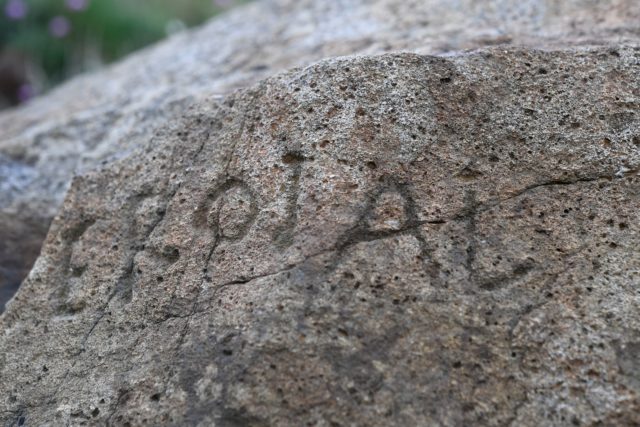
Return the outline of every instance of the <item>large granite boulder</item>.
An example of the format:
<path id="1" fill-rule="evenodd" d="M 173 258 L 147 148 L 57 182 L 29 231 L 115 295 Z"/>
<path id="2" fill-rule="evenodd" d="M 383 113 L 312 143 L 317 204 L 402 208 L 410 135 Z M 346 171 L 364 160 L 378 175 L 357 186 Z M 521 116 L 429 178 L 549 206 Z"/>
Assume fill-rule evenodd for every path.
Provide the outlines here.
<path id="1" fill-rule="evenodd" d="M 640 212 L 640 46 L 631 30 L 602 31 L 595 42 L 577 32 L 564 44 L 546 41 L 533 30 L 566 22 L 561 11 L 585 11 L 581 22 L 622 27 L 623 18 L 637 16 L 634 2 L 596 3 L 569 2 L 551 10 L 558 19 L 535 19 L 538 2 L 502 2 L 482 15 L 471 1 L 466 14 L 483 18 L 453 21 L 489 29 L 499 14 L 523 6 L 521 28 L 546 49 L 502 46 L 438 56 L 409 53 L 375 54 L 329 59 L 275 76 L 231 94 L 170 103 L 110 122 L 109 115 L 86 113 L 83 129 L 105 129 L 90 162 L 70 155 L 70 167 L 87 166 L 72 182 L 31 272 L 0 319 L 0 425 L 293 425 L 511 425 L 515 426 L 632 425 L 640 424 Z M 24 199 L 29 183 L 57 181 L 63 192 L 67 182 L 30 159 L 38 150 L 25 139 L 26 151 L 5 161 L 14 206 L 42 203 L 42 212 L 54 209 L 53 199 Z M 378 2 L 346 8 L 367 29 L 367 16 L 398 20 L 388 28 L 414 28 L 397 36 L 398 46 L 427 30 L 410 3 Z M 275 8 L 273 21 L 296 15 L 304 32 L 305 5 L 333 17 L 334 7 L 280 2 L 292 15 Z M 12 115 L 25 118 L 46 104 L 46 99 Z M 78 83 L 72 83 L 49 99 L 71 97 Z M 53 156 L 55 143 L 39 143 L 45 156 Z M 325 28 L 349 34 L 346 23 Z M 456 49 L 468 43 L 449 35 Z M 268 3 L 249 10 L 267 11 Z M 123 113 L 138 108 L 124 103 Z M 170 89 L 180 95 L 180 82 Z"/>
<path id="2" fill-rule="evenodd" d="M 258 2 L 237 10 L 195 31 L 179 35 L 101 72 L 81 77 L 25 107 L 0 114 L 0 291 L 0 310 L 33 264 L 51 219 L 58 210 L 73 175 L 130 154 L 132 150 L 147 142 L 154 129 L 179 115 L 185 106 L 202 97 L 227 94 L 234 89 L 247 86 L 278 71 L 310 64 L 323 58 L 357 53 L 370 54 L 398 51 L 446 55 L 462 50 L 500 44 L 539 46 L 543 47 L 604 44 L 623 44 L 637 40 L 640 6 L 636 0 L 575 0 L 559 2 L 552 0 L 495 0 L 490 2 L 435 0 L 343 0 L 339 2 L 308 0 L 271 0 Z M 13 190 L 9 192 L 3 182 L 6 172 L 17 176 L 9 179 Z"/>

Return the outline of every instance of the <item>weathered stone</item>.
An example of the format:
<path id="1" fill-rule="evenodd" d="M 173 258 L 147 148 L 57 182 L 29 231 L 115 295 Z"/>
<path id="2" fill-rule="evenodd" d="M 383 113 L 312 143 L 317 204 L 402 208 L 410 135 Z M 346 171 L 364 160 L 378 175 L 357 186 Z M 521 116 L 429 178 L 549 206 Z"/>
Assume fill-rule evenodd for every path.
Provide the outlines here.
<path id="1" fill-rule="evenodd" d="M 0 319 L 0 425 L 498 425 L 531 426 L 640 424 L 640 292 L 640 44 L 637 40 L 638 4 L 630 1 L 582 2 L 426 2 L 422 9 L 412 2 L 378 1 L 313 2 L 284 0 L 259 4 L 141 54 L 105 72 L 77 80 L 33 105 L 0 117 L 5 138 L 0 144 L 0 238 L 1 271 L 14 285 L 27 266 L 25 251 L 36 250 L 74 169 L 81 168 L 52 223 L 36 264 Z M 280 69 L 351 51 L 367 55 L 329 59 L 281 74 L 225 96 L 217 96 Z M 425 55 L 509 41 L 530 47 L 500 46 L 436 56 Z M 239 48 L 257 32 L 260 36 L 252 47 Z M 377 54 L 386 50 L 414 50 L 406 53 Z M 229 37 L 228 49 L 213 41 Z"/>
<path id="2" fill-rule="evenodd" d="M 17 197 L 0 194 L 0 294 L 6 291 L 6 282 L 11 286 L 29 270 L 39 250 L 47 225 L 59 207 L 72 176 L 123 156 L 145 143 L 156 128 L 174 117 L 196 98 L 224 93 L 253 83 L 278 71 L 310 64 L 322 58 L 358 53 L 373 54 L 402 50 L 425 54 L 450 54 L 455 51 L 499 44 L 542 46 L 547 47 L 591 44 L 622 43 L 637 40 L 640 6 L 636 0 L 570 1 L 534 0 L 478 2 L 474 0 L 445 1 L 351 0 L 336 2 L 321 2 L 313 0 L 272 0 L 257 3 L 236 11 L 193 32 L 182 34 L 132 57 L 105 71 L 78 78 L 26 107 L 0 114 L 0 156 L 9 158 L 19 170 L 29 170 L 31 178 L 20 182 Z M 25 232 L 16 235 L 16 217 L 23 221 L 18 227 Z M 5 300 L 0 295 L 0 311 Z"/>
<path id="3" fill-rule="evenodd" d="M 0 421 L 9 424 L 22 420 L 27 424 L 194 425 L 634 425 L 640 423 L 639 292 L 640 117 L 640 49 L 636 46 L 540 50 L 500 47 L 443 58 L 406 53 L 325 60 L 308 68 L 276 76 L 223 99 L 197 103 L 179 120 L 159 132 L 135 154 L 75 179 L 34 267 L 0 321 Z"/>

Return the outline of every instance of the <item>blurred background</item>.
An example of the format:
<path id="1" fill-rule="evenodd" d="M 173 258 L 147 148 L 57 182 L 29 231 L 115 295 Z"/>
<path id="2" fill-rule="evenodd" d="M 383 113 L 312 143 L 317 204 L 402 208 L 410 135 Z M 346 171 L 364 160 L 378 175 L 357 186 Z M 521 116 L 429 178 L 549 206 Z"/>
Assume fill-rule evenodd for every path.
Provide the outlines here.
<path id="1" fill-rule="evenodd" d="M 167 36 L 203 22 L 211 17 L 249 0 L 0 0 L 0 109 L 17 105 L 45 92 L 57 84 L 78 73 L 97 69 L 131 52 Z"/>

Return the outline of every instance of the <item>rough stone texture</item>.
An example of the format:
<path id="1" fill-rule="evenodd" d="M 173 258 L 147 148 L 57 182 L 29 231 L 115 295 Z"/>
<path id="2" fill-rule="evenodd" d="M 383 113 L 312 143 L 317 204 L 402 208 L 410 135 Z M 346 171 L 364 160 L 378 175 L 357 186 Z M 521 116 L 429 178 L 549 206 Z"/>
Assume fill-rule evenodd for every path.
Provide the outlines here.
<path id="1" fill-rule="evenodd" d="M 0 425 L 191 425 L 210 426 L 316 425 L 631 426 L 640 424 L 640 51 L 637 2 L 492 2 L 423 3 L 356 0 L 341 2 L 280 1 L 255 5 L 141 54 L 105 72 L 77 80 L 31 106 L 0 116 L 0 194 L 0 272 L 16 283 L 24 250 L 35 250 L 75 167 L 84 171 L 72 181 L 32 271 L 0 319 Z M 358 51 L 368 55 L 329 59 L 264 80 L 226 96 L 218 95 L 277 70 L 325 56 Z M 498 46 L 452 54 L 451 50 L 510 41 L 544 48 Z M 389 49 L 448 54 L 439 56 L 410 53 L 375 54 Z M 248 18 L 263 13 L 261 28 Z M 213 43 L 229 36 L 229 45 Z"/>
<path id="2" fill-rule="evenodd" d="M 309 64 L 323 58 L 357 53 L 372 54 L 403 50 L 417 53 L 449 55 L 456 51 L 498 44 L 507 44 L 551 47 L 556 46 L 626 43 L 637 40 L 640 5 L 636 0 L 575 0 L 558 2 L 554 0 L 501 0 L 486 2 L 471 0 L 346 0 L 325 2 L 313 0 L 272 0 L 257 3 L 236 11 L 196 31 L 180 35 L 132 57 L 108 70 L 76 79 L 49 95 L 23 108 L 0 114 L 0 179 L 6 169 L 18 171 L 20 179 L 12 179 L 15 193 L 0 192 L 0 312 L 8 288 L 16 288 L 32 264 L 50 221 L 57 211 L 74 173 L 92 169 L 104 162 L 130 154 L 132 150 L 147 142 L 154 129 L 174 117 L 196 98 L 224 93 L 253 83 L 278 71 Z"/>
<path id="3" fill-rule="evenodd" d="M 633 425 L 640 423 L 640 252 L 640 117 L 640 47 L 630 46 L 546 50 L 498 47 L 444 58 L 405 53 L 326 60 L 307 68 L 276 76 L 223 99 L 197 103 L 133 155 L 75 179 L 30 275 L 0 320 L 0 423 L 36 425 L 403 425 L 486 426 Z"/>

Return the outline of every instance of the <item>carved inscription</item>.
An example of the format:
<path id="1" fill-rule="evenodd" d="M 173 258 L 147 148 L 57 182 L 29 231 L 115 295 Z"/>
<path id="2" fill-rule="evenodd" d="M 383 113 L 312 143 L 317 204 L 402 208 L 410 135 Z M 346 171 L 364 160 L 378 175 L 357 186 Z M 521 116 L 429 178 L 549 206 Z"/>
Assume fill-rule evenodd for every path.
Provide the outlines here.
<path id="1" fill-rule="evenodd" d="M 129 218 L 127 222 L 130 228 L 125 234 L 128 238 L 134 239 L 125 246 L 126 252 L 122 273 L 119 278 L 117 284 L 111 297 L 117 296 L 123 301 L 125 305 L 130 303 L 133 297 L 133 290 L 136 279 L 135 266 L 135 258 L 145 247 L 145 242 L 149 239 L 155 228 L 163 221 L 166 211 L 166 205 L 161 196 L 157 195 L 143 195 L 135 196 L 128 204 L 129 208 L 127 214 Z"/>
<path id="2" fill-rule="evenodd" d="M 58 290 L 57 297 L 59 304 L 58 311 L 62 314 L 72 314 L 84 309 L 84 304 L 83 299 L 78 295 L 78 291 L 82 286 L 82 277 L 88 265 L 88 261 L 86 249 L 84 243 L 84 237 L 88 229 L 94 225 L 96 221 L 92 218 L 85 218 L 73 224 L 62 232 L 62 238 L 64 246 L 63 251 L 63 265 L 64 277 Z"/>
<path id="3" fill-rule="evenodd" d="M 274 241 L 277 246 L 284 249 L 290 246 L 293 242 L 293 238 L 298 220 L 298 207 L 297 207 L 300 189 L 300 180 L 303 164 L 307 160 L 300 152 L 287 152 L 281 159 L 285 166 L 289 167 L 291 171 L 291 175 L 286 192 L 287 204 L 287 217 L 282 225 L 278 227 L 274 236 Z"/>
<path id="4" fill-rule="evenodd" d="M 376 240 L 396 235 L 407 234 L 413 235 L 420 244 L 422 255 L 426 257 L 428 253 L 426 243 L 419 226 L 425 223 L 419 220 L 415 201 L 410 193 L 408 184 L 399 181 L 391 177 L 386 177 L 381 180 L 381 184 L 373 193 L 361 211 L 359 218 L 352 228 L 342 235 L 338 242 L 338 250 L 342 251 L 347 247 L 357 243 Z"/>
<path id="5" fill-rule="evenodd" d="M 206 218 L 197 218 L 197 222 L 200 226 L 205 225 L 214 231 L 219 238 L 229 240 L 240 240 L 246 235 L 257 216 L 258 210 L 255 194 L 246 183 L 238 179 L 232 178 L 227 181 L 211 193 L 205 202 L 201 210 L 206 216 Z"/>

